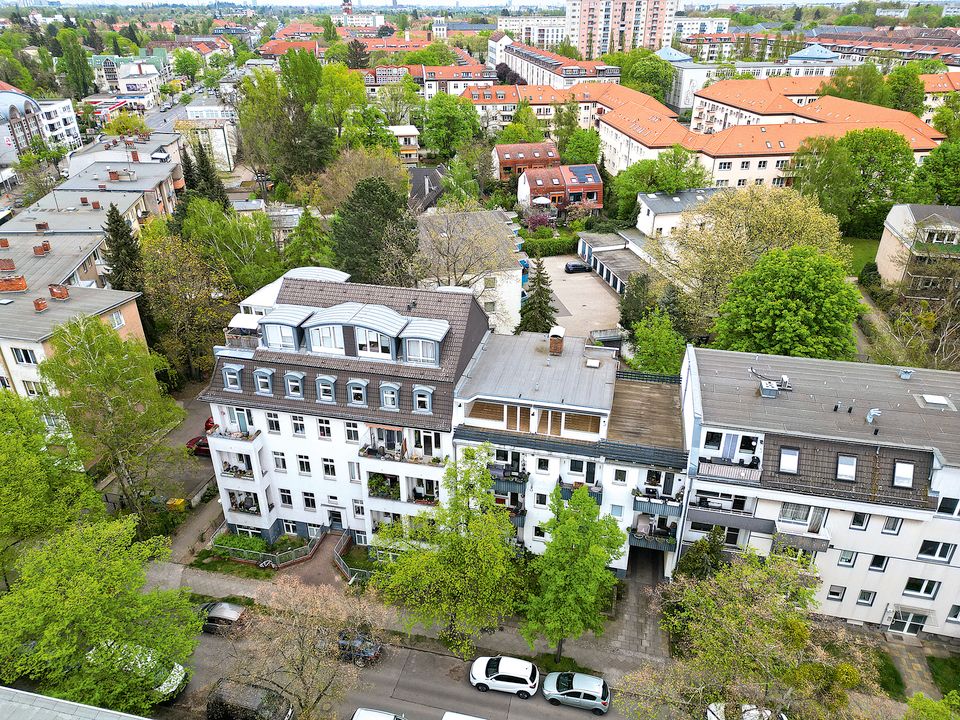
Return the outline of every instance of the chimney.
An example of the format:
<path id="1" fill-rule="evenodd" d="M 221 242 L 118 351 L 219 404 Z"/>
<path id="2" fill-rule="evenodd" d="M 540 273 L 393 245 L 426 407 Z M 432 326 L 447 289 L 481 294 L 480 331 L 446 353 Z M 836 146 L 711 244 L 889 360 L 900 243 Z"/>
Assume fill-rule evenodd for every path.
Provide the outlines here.
<path id="1" fill-rule="evenodd" d="M 44 250 L 44 254 L 51 252 L 52 249 L 50 241 L 46 240 L 42 240 L 41 246 Z"/>
<path id="2" fill-rule="evenodd" d="M 112 181 L 118 181 L 119 179 L 119 172 L 114 170 L 110 170 L 109 173 L 109 179 Z"/>
<path id="3" fill-rule="evenodd" d="M 24 274 L 14 276 L 0 277 L 0 292 L 22 292 L 27 290 L 27 285 Z"/>
<path id="4" fill-rule="evenodd" d="M 36 312 L 39 313 L 43 312 L 47 309 L 48 305 L 47 300 L 41 297 L 42 298 L 36 298 L 32 301 Z"/>
<path id="5" fill-rule="evenodd" d="M 50 295 L 52 298 L 60 300 L 67 300 L 69 297 L 69 292 L 66 286 L 58 284 L 50 284 L 48 287 Z"/>
<path id="6" fill-rule="evenodd" d="M 33 246 L 33 255 L 42 257 L 46 255 L 46 252 L 42 244 Z"/>
<path id="7" fill-rule="evenodd" d="M 140 161 L 139 156 L 139 154 L 137 150 L 132 150 L 131 153 L 131 161 L 134 162 L 138 162 Z"/>
<path id="8" fill-rule="evenodd" d="M 553 326 L 549 332 L 549 354 L 553 356 L 559 356 L 563 353 L 564 335 L 564 328 L 561 326 Z"/>
<path id="9" fill-rule="evenodd" d="M 35 224 L 36 230 L 39 232 L 45 231 L 49 229 L 49 224 L 46 222 L 39 222 Z"/>
<path id="10" fill-rule="evenodd" d="M 104 191 L 108 188 L 107 187 L 106 184 L 99 184 L 98 187 L 99 190 Z"/>
<path id="11" fill-rule="evenodd" d="M 0 248 L 1 248 L 5 249 L 10 247 L 9 240 L 8 238 L 4 237 L 5 238 L 0 238 Z"/>
<path id="12" fill-rule="evenodd" d="M 14 260 L 7 258 L 2 258 L 0 261 L 0 271 L 11 271 L 15 270 L 15 264 Z"/>
<path id="13" fill-rule="evenodd" d="M 84 196 L 83 195 L 80 199 L 80 203 L 85 206 L 89 204 L 88 201 L 88 197 Z"/>
<path id="14" fill-rule="evenodd" d="M 97 210 L 101 209 L 101 203 L 98 201 L 93 201 L 92 204 L 92 209 Z"/>

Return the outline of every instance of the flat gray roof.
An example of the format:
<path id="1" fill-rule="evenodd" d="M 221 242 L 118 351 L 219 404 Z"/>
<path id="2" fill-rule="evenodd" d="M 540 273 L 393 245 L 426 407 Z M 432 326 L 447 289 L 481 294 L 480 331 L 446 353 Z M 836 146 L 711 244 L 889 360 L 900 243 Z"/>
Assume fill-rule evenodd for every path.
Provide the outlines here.
<path id="1" fill-rule="evenodd" d="M 103 234 L 103 227 L 106 221 L 107 208 L 103 207 L 99 210 L 77 205 L 58 210 L 50 208 L 43 209 L 32 206 L 24 210 L 17 216 L 0 227 L 0 236 L 19 235 L 27 234 L 36 236 L 38 240 L 51 234 Z M 49 229 L 45 231 L 38 231 L 36 227 L 37 223 L 48 223 Z"/>
<path id="2" fill-rule="evenodd" d="M 600 262 L 625 283 L 633 273 L 649 274 L 651 268 L 642 259 L 629 249 L 612 249 L 595 252 L 593 257 Z"/>
<path id="3" fill-rule="evenodd" d="M 108 192 L 150 191 L 174 172 L 175 165 L 171 163 L 134 163 L 112 162 L 94 162 L 61 184 L 59 188 L 63 190 L 98 190 L 100 185 L 105 185 Z M 108 170 L 122 171 L 131 170 L 134 175 L 133 179 L 110 180 Z"/>
<path id="4" fill-rule="evenodd" d="M 697 363 L 704 424 L 904 447 L 936 449 L 947 464 L 960 466 L 960 373 L 916 368 L 909 380 L 901 379 L 898 367 L 858 363 L 744 353 L 696 348 L 693 352 Z M 778 381 L 784 375 L 788 376 L 792 391 L 781 391 L 777 398 L 762 398 L 759 392 L 760 376 Z M 866 415 L 874 407 L 882 412 L 872 423 L 867 423 Z M 834 408 L 838 402 L 841 406 L 835 413 Z"/>
<path id="5" fill-rule="evenodd" d="M 589 345 L 586 339 L 577 337 L 565 337 L 562 355 L 549 356 L 547 334 L 525 332 L 518 335 L 490 334 L 477 350 L 457 389 L 457 398 L 467 400 L 482 397 L 561 405 L 607 411 L 612 408 L 617 365 L 617 361 L 611 351 Z M 592 368 L 586 365 L 588 359 L 597 360 L 600 367 Z"/>
<path id="6" fill-rule="evenodd" d="M 27 210 L 38 209 L 50 209 L 55 210 L 69 208 L 76 208 L 80 211 L 92 213 L 98 212 L 102 213 L 105 221 L 106 211 L 111 203 L 116 205 L 121 214 L 126 213 L 144 194 L 139 191 L 102 193 L 97 190 L 90 191 L 66 190 L 56 188 L 30 206 Z M 100 211 L 94 211 L 91 204 L 97 200 L 102 206 Z M 81 198 L 87 198 L 87 206 L 81 204 Z"/>
<path id="7" fill-rule="evenodd" d="M 10 248 L 0 249 L 0 258 L 13 259 L 15 267 L 11 274 L 25 276 L 28 284 L 28 292 L 42 287 L 42 294 L 46 293 L 47 285 L 63 283 L 94 251 L 103 241 L 102 233 L 50 234 L 41 233 L 4 235 L 5 226 L 0 231 L 0 237 L 8 237 Z M 49 252 L 41 256 L 35 254 L 33 248 L 45 240 L 52 246 Z"/>
<path id="8" fill-rule="evenodd" d="M 149 155 L 177 141 L 180 134 L 175 132 L 159 132 L 153 131 L 146 140 L 134 135 L 129 135 L 122 138 L 114 135 L 104 135 L 99 142 L 91 143 L 74 151 L 73 156 L 79 156 L 111 149 L 116 150 L 135 149 L 141 154 L 145 153 Z M 104 147 L 107 142 L 111 143 L 115 140 L 120 140 L 119 144 L 110 148 Z"/>
<path id="9" fill-rule="evenodd" d="M 638 193 L 637 200 L 647 206 L 656 214 L 675 213 L 680 213 L 687 209 L 707 200 L 720 189 L 715 187 L 698 189 L 685 190 L 674 193 L 657 192 L 653 193 Z"/>
<path id="10" fill-rule="evenodd" d="M 0 720 L 146 720 L 141 716 L 137 716 L 45 696 L 0 686 Z"/>
<path id="11" fill-rule="evenodd" d="M 30 283 L 26 292 L 0 294 L 0 301 L 13 301 L 6 304 L 0 304 L 0 335 L 6 339 L 41 342 L 51 336 L 58 326 L 80 315 L 100 315 L 138 297 L 139 293 L 100 288 L 68 286 L 69 299 L 62 301 L 51 298 L 46 284 Z M 35 312 L 33 300 L 39 296 L 48 300 L 48 309 L 40 313 Z"/>

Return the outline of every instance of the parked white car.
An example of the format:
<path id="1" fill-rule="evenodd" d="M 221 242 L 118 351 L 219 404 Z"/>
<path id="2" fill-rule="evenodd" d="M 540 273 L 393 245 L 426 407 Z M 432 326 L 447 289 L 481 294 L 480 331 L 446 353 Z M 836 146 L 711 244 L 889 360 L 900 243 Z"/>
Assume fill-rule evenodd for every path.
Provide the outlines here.
<path id="1" fill-rule="evenodd" d="M 479 657 L 472 664 L 469 678 L 472 685 L 482 692 L 493 690 L 515 694 L 521 699 L 527 699 L 532 695 L 536 694 L 539 684 L 539 672 L 535 665 L 527 661 L 503 656 L 495 657 Z"/>

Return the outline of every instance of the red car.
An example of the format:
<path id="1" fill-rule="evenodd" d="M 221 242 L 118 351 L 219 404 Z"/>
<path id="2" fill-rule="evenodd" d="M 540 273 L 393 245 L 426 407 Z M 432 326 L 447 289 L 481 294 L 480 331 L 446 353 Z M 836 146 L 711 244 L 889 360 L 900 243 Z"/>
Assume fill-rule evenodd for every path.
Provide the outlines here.
<path id="1" fill-rule="evenodd" d="M 214 418 L 211 416 L 207 418 L 205 423 L 204 430 L 205 432 L 209 432 L 215 425 Z"/>
<path id="2" fill-rule="evenodd" d="M 190 454 L 197 456 L 201 456 L 210 457 L 210 451 L 207 436 L 197 436 L 186 442 L 186 446 Z"/>

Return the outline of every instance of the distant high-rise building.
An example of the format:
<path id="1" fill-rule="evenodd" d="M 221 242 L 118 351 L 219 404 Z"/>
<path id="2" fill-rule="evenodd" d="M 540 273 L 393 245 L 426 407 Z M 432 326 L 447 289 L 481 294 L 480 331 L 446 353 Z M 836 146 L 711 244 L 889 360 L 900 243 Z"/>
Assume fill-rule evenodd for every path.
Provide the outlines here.
<path id="1" fill-rule="evenodd" d="M 640 46 L 656 50 L 669 43 L 673 32 L 677 0 L 632 0 L 625 2 L 614 0 L 566 0 L 567 37 L 586 59 L 595 59 L 606 53 L 631 50 Z"/>
<path id="2" fill-rule="evenodd" d="M 343 0 L 342 5 L 342 13 L 345 15 L 350 15 L 353 11 L 352 0 Z"/>

